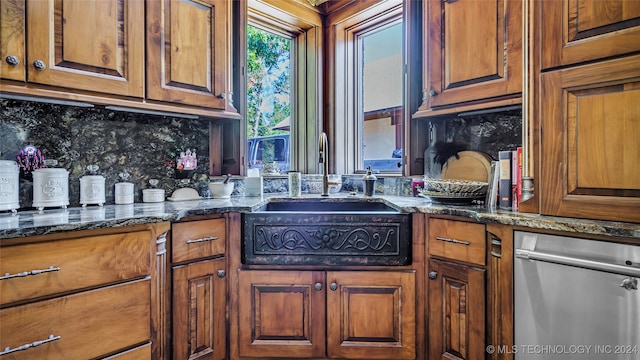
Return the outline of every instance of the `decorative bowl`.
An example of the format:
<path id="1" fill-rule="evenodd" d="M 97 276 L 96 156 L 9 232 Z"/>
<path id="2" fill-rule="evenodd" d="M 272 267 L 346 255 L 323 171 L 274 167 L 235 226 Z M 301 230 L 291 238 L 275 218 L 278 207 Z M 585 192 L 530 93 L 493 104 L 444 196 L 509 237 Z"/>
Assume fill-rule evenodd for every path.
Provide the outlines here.
<path id="1" fill-rule="evenodd" d="M 230 198 L 231 194 L 234 189 L 234 183 L 232 182 L 225 183 L 221 182 L 214 183 L 209 183 L 208 186 L 212 196 L 212 198 L 217 199 L 221 199 Z"/>
<path id="2" fill-rule="evenodd" d="M 449 194 L 454 196 L 457 194 L 464 194 L 464 196 L 482 196 L 486 194 L 488 186 L 488 182 L 483 182 L 470 180 L 444 179 L 424 178 L 424 190 L 427 192 L 433 192 L 443 194 Z"/>

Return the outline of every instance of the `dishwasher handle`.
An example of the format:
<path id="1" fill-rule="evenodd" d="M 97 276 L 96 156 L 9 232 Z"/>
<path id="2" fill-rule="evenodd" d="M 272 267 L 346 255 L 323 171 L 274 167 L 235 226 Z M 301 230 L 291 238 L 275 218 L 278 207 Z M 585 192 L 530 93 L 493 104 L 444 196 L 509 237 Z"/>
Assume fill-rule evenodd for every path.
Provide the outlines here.
<path id="1" fill-rule="evenodd" d="M 530 260 L 535 260 L 554 263 L 564 265 L 581 267 L 592 270 L 601 271 L 618 274 L 636 277 L 640 277 L 640 268 L 596 261 L 546 253 L 533 251 L 524 249 L 515 249 L 515 257 Z"/>

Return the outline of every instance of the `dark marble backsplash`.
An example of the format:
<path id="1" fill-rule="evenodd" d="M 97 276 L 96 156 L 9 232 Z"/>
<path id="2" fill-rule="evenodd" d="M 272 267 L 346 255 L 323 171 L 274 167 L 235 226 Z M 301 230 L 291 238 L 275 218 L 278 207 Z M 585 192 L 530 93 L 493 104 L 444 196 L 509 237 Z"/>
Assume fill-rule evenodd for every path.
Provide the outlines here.
<path id="1" fill-rule="evenodd" d="M 521 110 L 513 110 L 509 111 L 462 117 L 456 117 L 445 120 L 445 141 L 460 144 L 467 150 L 482 151 L 489 154 L 496 160 L 498 159 L 498 152 L 502 150 L 515 150 L 518 146 L 522 146 L 522 114 Z"/>
<path id="2" fill-rule="evenodd" d="M 58 160 L 57 166 L 69 170 L 69 194 L 70 206 L 78 206 L 80 189 L 79 178 L 87 173 L 86 166 L 92 164 L 100 166 L 98 173 L 106 178 L 106 203 L 114 203 L 114 183 L 121 181 L 118 173 L 127 172 L 136 189 L 135 202 L 142 201 L 141 190 L 148 187 L 148 179 L 159 179 L 159 186 L 169 195 L 177 188 L 187 185 L 175 177 L 175 160 L 181 151 L 195 148 L 198 160 L 198 167 L 191 175 L 188 186 L 198 189 L 206 188 L 209 181 L 209 131 L 207 121 L 114 111 L 101 108 L 87 108 L 16 100 L 0 99 L 0 143 L 1 159 L 15 160 L 20 150 L 28 145 L 33 145 L 41 150 L 45 158 Z M 32 203 L 32 190 L 30 181 L 21 178 L 20 206 L 28 209 Z"/>
<path id="3" fill-rule="evenodd" d="M 168 196 L 177 188 L 188 186 L 196 189 L 203 195 L 208 194 L 209 132 L 207 121 L 108 110 L 101 107 L 90 108 L 6 99 L 0 99 L 0 159 L 14 160 L 21 149 L 28 145 L 33 145 L 41 150 L 45 158 L 58 160 L 58 166 L 69 170 L 69 194 L 70 206 L 79 206 L 80 188 L 79 179 L 87 173 L 86 166 L 93 164 L 100 166 L 98 173 L 106 178 L 106 204 L 114 204 L 114 183 L 121 181 L 119 174 L 123 172 L 130 174 L 129 181 L 135 184 L 135 202 L 142 202 L 142 189 L 149 187 L 148 180 L 157 178 Z M 521 145 L 521 110 L 438 120 L 439 132 L 438 141 L 458 144 L 467 150 L 487 151 L 495 160 L 500 150 L 511 150 Z M 198 168 L 188 177 L 189 183 L 175 177 L 175 161 L 180 152 L 188 149 L 195 149 L 198 157 Z M 376 193 L 411 195 L 411 178 L 381 179 L 376 184 Z M 20 204 L 22 209 L 30 209 L 32 202 L 32 182 L 27 179 L 21 179 Z M 286 192 L 286 179 L 265 179 L 265 192 Z M 342 191 L 361 191 L 361 175 L 351 178 L 345 176 Z M 243 182 L 236 178 L 236 189 L 233 196 L 240 196 L 244 193 Z"/>

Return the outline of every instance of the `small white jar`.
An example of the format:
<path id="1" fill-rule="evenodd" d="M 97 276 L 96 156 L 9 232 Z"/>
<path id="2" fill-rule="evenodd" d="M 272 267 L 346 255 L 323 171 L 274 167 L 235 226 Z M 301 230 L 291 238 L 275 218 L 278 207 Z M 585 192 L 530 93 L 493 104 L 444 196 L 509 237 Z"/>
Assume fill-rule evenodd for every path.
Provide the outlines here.
<path id="1" fill-rule="evenodd" d="M 165 193 L 164 189 L 144 189 L 142 190 L 143 194 L 143 202 L 147 203 L 151 203 L 164 202 L 165 197 Z"/>
<path id="2" fill-rule="evenodd" d="M 66 169 L 58 168 L 42 168 L 32 171 L 33 179 L 33 202 L 32 206 L 42 211 L 46 207 L 61 207 L 66 208 L 69 203 L 69 194 L 68 190 L 69 184 L 69 173 Z"/>
<path id="3" fill-rule="evenodd" d="M 0 211 L 6 210 L 10 210 L 13 212 L 20 208 L 19 201 L 19 167 L 15 161 L 7 160 L 0 160 Z"/>
<path id="4" fill-rule="evenodd" d="M 80 203 L 84 207 L 89 204 L 97 204 L 101 207 L 105 202 L 105 178 L 100 175 L 86 175 L 80 178 Z"/>
<path id="5" fill-rule="evenodd" d="M 134 204 L 134 184 L 127 182 L 121 182 L 115 184 L 115 204 Z"/>

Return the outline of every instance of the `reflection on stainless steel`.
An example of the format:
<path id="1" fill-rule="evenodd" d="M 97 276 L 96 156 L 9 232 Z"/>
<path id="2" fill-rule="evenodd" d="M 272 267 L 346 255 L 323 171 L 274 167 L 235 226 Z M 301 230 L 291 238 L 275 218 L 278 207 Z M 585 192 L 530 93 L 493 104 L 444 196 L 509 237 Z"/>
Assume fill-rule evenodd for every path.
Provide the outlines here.
<path id="1" fill-rule="evenodd" d="M 515 235 L 514 248 L 514 326 L 516 360 L 529 359 L 622 359 L 629 360 L 638 358 L 640 351 L 640 293 L 637 289 L 637 279 L 640 275 L 640 245 L 634 245 L 522 232 L 517 231 Z"/>

